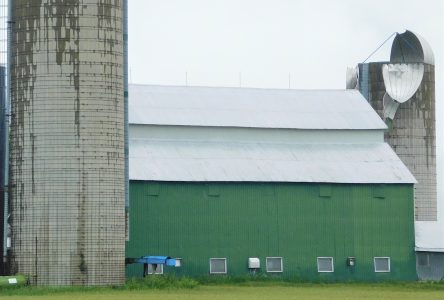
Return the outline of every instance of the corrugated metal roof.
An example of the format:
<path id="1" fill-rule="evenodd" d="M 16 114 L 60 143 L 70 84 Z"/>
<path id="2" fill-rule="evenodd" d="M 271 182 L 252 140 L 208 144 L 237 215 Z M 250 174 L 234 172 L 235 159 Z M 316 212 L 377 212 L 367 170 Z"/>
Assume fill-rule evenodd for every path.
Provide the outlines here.
<path id="1" fill-rule="evenodd" d="M 161 86 L 142 85 L 129 85 L 129 119 L 131 124 L 174 125 L 195 126 L 214 126 L 237 127 L 313 129 L 385 129 L 386 125 L 384 123 L 365 99 L 357 90 L 293 90 L 238 88 Z"/>
<path id="2" fill-rule="evenodd" d="M 183 141 L 140 139 L 132 139 L 130 143 L 130 180 L 170 181 L 219 181 L 240 182 L 244 181 L 253 182 L 319 182 L 342 183 L 416 183 L 415 179 L 389 146 L 385 143 L 371 144 L 328 144 L 322 145 L 259 143 L 242 143 L 195 141 Z"/>
<path id="3" fill-rule="evenodd" d="M 415 250 L 418 251 L 443 252 L 444 252 L 444 222 L 440 221 L 436 222 L 428 222 L 430 221 L 423 222 L 415 221 Z"/>

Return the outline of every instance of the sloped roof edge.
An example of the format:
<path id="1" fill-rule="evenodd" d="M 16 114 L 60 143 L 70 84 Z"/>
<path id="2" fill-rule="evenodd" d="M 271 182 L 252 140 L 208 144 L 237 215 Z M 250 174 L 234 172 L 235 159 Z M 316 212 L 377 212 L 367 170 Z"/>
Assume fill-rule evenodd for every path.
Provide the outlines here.
<path id="1" fill-rule="evenodd" d="M 387 144 L 383 143 L 369 144 L 288 144 L 266 143 L 239 143 L 200 141 L 183 141 L 139 139 L 130 141 L 130 179 L 152 181 L 217 182 L 314 182 L 337 183 L 416 183 L 415 178 Z"/>
<path id="2" fill-rule="evenodd" d="M 359 92 L 354 90 L 293 90 L 242 88 L 165 86 L 143 85 L 130 85 L 129 98 L 129 119 L 131 124 L 191 126 L 240 127 L 257 128 L 308 129 L 358 129 L 381 130 L 386 129 L 386 125 Z"/>

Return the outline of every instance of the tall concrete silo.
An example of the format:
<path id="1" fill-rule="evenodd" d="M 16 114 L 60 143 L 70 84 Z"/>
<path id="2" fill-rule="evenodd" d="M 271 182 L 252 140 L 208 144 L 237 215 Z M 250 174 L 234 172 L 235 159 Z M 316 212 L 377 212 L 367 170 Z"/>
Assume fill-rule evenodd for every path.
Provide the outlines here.
<path id="1" fill-rule="evenodd" d="M 8 0 L 0 0 L 0 245 L 1 252 L 0 271 L 0 275 L 3 275 L 7 274 L 7 263 L 8 229 L 8 225 L 7 221 L 8 217 L 7 193 L 8 177 L 8 143 L 9 109 L 6 84 L 7 82 L 7 45 L 8 7 Z"/>
<path id="2" fill-rule="evenodd" d="M 397 34 L 392 45 L 390 61 L 384 62 L 376 62 L 359 64 L 359 89 L 373 107 L 389 126 L 388 130 L 385 135 L 385 139 L 413 174 L 418 182 L 415 186 L 415 216 L 417 221 L 437 221 L 436 147 L 435 89 L 435 76 L 434 57 L 430 46 L 422 37 L 410 31 L 404 33 Z"/>
<path id="3" fill-rule="evenodd" d="M 0 244 L 1 248 L 0 275 L 5 275 L 6 273 L 7 240 L 7 233 L 8 229 L 7 218 L 7 206 L 5 194 L 6 186 L 7 184 L 5 178 L 7 166 L 7 121 L 8 117 L 7 116 L 6 87 L 6 70 L 5 66 L 0 65 Z"/>
<path id="4" fill-rule="evenodd" d="M 28 275 L 33 284 L 46 285 L 103 285 L 124 283 L 125 203 L 124 110 L 123 0 L 13 0 L 12 4 L 11 73 L 10 179 L 9 188 L 12 236 L 11 271 Z"/>

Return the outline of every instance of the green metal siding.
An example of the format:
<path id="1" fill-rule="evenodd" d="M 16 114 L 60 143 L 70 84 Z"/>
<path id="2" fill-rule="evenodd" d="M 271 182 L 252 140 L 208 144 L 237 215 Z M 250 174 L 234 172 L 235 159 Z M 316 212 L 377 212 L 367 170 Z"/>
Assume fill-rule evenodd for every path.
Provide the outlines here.
<path id="1" fill-rule="evenodd" d="M 414 244 L 413 185 L 384 185 L 382 192 L 380 185 L 327 184 L 327 190 L 331 188 L 331 196 L 325 197 L 325 187 L 318 184 L 292 183 L 209 183 L 147 182 L 131 181 L 130 186 L 131 203 L 130 210 L 130 238 L 126 248 L 126 257 L 139 257 L 143 255 L 166 255 L 183 258 L 183 266 L 179 268 L 164 268 L 165 272 L 194 276 L 209 275 L 209 258 L 227 258 L 228 275 L 248 274 L 247 257 L 259 257 L 261 261 L 261 272 L 265 273 L 265 257 L 283 257 L 283 273 L 269 275 L 315 280 L 416 280 Z M 386 256 L 391 257 L 391 273 L 374 273 L 373 257 Z M 317 257 L 334 257 L 334 273 L 317 273 Z M 127 269 L 127 276 L 141 276 L 142 265 L 129 265 Z M 356 257 L 356 267 L 346 267 L 346 259 L 350 256 Z"/>

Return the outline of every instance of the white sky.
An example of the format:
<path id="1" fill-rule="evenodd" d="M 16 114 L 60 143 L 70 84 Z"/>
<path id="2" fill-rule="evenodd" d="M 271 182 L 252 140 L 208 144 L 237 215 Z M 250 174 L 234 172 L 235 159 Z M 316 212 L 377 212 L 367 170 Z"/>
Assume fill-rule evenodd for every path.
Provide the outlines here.
<path id="1" fill-rule="evenodd" d="M 391 34 L 409 29 L 420 35 L 428 41 L 435 53 L 436 73 L 438 148 L 439 158 L 443 157 L 442 137 L 444 84 L 444 1 L 440 0 L 129 0 L 129 58 L 131 83 L 184 85 L 187 72 L 189 85 L 219 86 L 239 86 L 240 78 L 242 87 L 289 88 L 289 72 L 291 88 L 306 89 L 343 89 L 345 85 L 346 66 L 353 66 L 362 61 Z M 371 58 L 371 61 L 389 60 L 391 40 Z M 444 201 L 440 201 L 442 206 L 439 210 L 444 213 Z M 443 170 L 440 158 L 438 170 Z M 437 180 L 442 181 L 441 171 Z"/>

